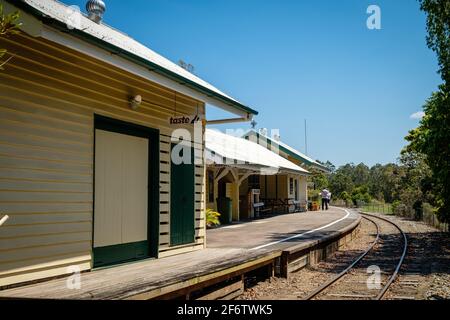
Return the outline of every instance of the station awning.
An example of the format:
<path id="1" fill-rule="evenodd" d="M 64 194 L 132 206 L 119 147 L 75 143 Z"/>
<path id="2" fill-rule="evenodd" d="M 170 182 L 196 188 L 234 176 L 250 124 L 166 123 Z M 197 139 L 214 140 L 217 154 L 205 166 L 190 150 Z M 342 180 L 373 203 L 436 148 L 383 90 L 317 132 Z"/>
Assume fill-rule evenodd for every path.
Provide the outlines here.
<path id="1" fill-rule="evenodd" d="M 272 175 L 280 173 L 291 173 L 295 174 L 308 175 L 308 171 L 258 144 L 242 138 L 225 134 L 216 130 L 206 129 L 205 138 L 207 158 L 206 160 L 208 164 L 227 166 L 250 170 L 258 172 L 262 175 Z"/>
<path id="2" fill-rule="evenodd" d="M 255 137 L 257 141 L 263 140 L 266 146 L 271 145 L 276 150 L 278 150 L 288 155 L 306 165 L 311 166 L 321 171 L 329 173 L 330 169 L 324 165 L 311 158 L 297 150 L 282 142 L 274 139 L 266 135 L 261 134 L 261 133 L 254 130 L 249 130 L 244 136 L 244 138 L 248 138 Z"/>

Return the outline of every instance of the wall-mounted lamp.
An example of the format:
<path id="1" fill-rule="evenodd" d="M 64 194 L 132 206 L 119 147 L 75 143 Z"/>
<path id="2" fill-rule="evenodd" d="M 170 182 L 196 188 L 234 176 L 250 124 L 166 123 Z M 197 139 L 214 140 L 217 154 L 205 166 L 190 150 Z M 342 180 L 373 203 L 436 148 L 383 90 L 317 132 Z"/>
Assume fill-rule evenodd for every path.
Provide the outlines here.
<path id="1" fill-rule="evenodd" d="M 8 217 L 10 216 L 6 215 L 0 219 L 0 226 L 1 226 L 10 218 Z"/>
<path id="2" fill-rule="evenodd" d="M 137 95 L 130 99 L 130 105 L 131 109 L 136 110 L 137 110 L 142 103 L 142 97 L 139 95 Z"/>

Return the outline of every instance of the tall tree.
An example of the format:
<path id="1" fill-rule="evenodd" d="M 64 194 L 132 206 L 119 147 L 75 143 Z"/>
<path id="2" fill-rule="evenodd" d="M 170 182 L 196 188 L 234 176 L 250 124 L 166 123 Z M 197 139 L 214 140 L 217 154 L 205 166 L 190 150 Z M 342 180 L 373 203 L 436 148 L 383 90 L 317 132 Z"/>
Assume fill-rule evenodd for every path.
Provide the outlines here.
<path id="1" fill-rule="evenodd" d="M 427 44 L 429 48 L 436 52 L 440 69 L 439 71 L 441 74 L 445 84 L 448 86 L 450 83 L 450 2 L 447 0 L 419 0 L 421 6 L 421 10 L 427 14 Z"/>
<path id="2" fill-rule="evenodd" d="M 354 168 L 353 177 L 353 181 L 356 186 L 360 186 L 367 185 L 369 181 L 370 171 L 370 170 L 367 165 L 363 164 L 365 163 L 360 163 Z"/>
<path id="3" fill-rule="evenodd" d="M 343 192 L 344 193 L 349 194 L 353 191 L 354 185 L 351 176 L 352 175 L 347 173 L 345 169 L 349 168 L 342 169 L 345 167 L 340 167 L 335 173 L 330 176 L 329 181 L 329 187 L 331 192 L 337 197 L 342 197 Z"/>
<path id="4" fill-rule="evenodd" d="M 425 115 L 417 129 L 411 131 L 406 138 L 410 143 L 407 150 L 413 152 L 419 152 L 425 154 L 425 160 L 432 172 L 432 178 L 434 181 L 436 197 L 436 203 L 440 220 L 444 222 L 450 222 L 450 114 L 450 6 L 450 1 L 446 0 L 419 0 L 422 9 L 427 15 L 427 44 L 429 48 L 436 52 L 438 58 L 439 70 L 443 80 L 443 84 L 439 86 L 439 90 L 433 94 L 427 101 L 424 107 Z"/>

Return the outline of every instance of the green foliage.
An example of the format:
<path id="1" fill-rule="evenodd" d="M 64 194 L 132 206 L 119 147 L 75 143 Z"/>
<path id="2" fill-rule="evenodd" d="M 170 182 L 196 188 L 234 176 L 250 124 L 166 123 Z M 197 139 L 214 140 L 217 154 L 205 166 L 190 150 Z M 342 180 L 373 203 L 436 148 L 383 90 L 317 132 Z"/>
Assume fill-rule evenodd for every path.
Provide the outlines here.
<path id="1" fill-rule="evenodd" d="M 314 184 L 314 190 L 321 190 L 324 188 L 328 187 L 329 182 L 326 174 L 323 173 L 323 172 L 313 168 L 308 169 L 311 173 L 310 181 Z"/>
<path id="2" fill-rule="evenodd" d="M 413 153 L 423 153 L 424 161 L 431 170 L 430 178 L 422 181 L 421 187 L 425 189 L 425 195 L 430 189 L 434 195 L 434 204 L 437 208 L 437 214 L 442 222 L 450 222 L 450 128 L 450 15 L 450 0 L 419 0 L 423 11 L 427 14 L 427 43 L 429 48 L 436 52 L 443 82 L 438 91 L 433 93 L 431 97 L 427 100 L 424 107 L 425 115 L 417 129 L 411 131 L 405 139 L 410 142 L 406 152 Z M 410 201 L 414 200 L 415 194 L 410 194 Z"/>
<path id="3" fill-rule="evenodd" d="M 346 206 L 350 206 L 350 205 L 353 201 L 351 195 L 346 191 L 345 191 L 341 193 L 338 198 L 342 199 L 345 202 Z"/>
<path id="4" fill-rule="evenodd" d="M 351 194 L 351 198 L 353 202 L 354 205 L 358 205 L 361 203 L 370 203 L 371 201 L 371 197 L 369 193 L 369 189 L 368 189 L 367 185 L 364 185 L 354 188 Z"/>
<path id="5" fill-rule="evenodd" d="M 370 169 L 364 163 L 360 163 L 355 167 L 354 168 L 352 179 L 355 185 L 360 186 L 367 185 L 369 181 L 370 175 Z"/>
<path id="6" fill-rule="evenodd" d="M 220 213 L 216 212 L 215 211 L 211 209 L 207 209 L 206 212 L 206 223 L 207 227 L 211 227 L 220 225 L 220 219 L 219 221 Z"/>
<path id="7" fill-rule="evenodd" d="M 333 174 L 330 178 L 329 186 L 331 192 L 339 197 L 344 192 L 351 193 L 354 187 L 354 184 L 350 175 L 339 168 L 336 173 Z"/>
<path id="8" fill-rule="evenodd" d="M 419 0 L 422 11 L 426 12 L 427 16 L 427 44 L 429 48 L 436 52 L 440 68 L 440 72 L 444 81 L 448 85 L 450 82 L 450 2 L 447 0 Z"/>
<path id="9" fill-rule="evenodd" d="M 400 205 L 402 205 L 401 201 L 399 200 L 395 200 L 392 204 L 392 209 L 395 214 L 398 212 L 398 209 Z"/>
<path id="10" fill-rule="evenodd" d="M 320 195 L 320 190 L 312 190 L 308 191 L 308 196 L 310 201 L 317 202 L 319 201 Z"/>
<path id="11" fill-rule="evenodd" d="M 6 37 L 11 35 L 20 34 L 20 29 L 21 23 L 18 23 L 19 16 L 19 12 L 15 12 L 4 16 L 3 10 L 3 6 L 0 2 L 0 37 Z M 6 55 L 7 51 L 6 49 L 0 49 L 0 70 L 3 70 L 4 65 L 10 60 L 10 58 L 4 61 L 1 59 Z"/>
<path id="12" fill-rule="evenodd" d="M 441 86 L 440 91 L 433 93 L 432 97 L 428 99 L 424 107 L 425 115 L 417 129 L 411 131 L 405 139 L 411 143 L 407 147 L 406 151 L 410 153 L 423 153 L 424 160 L 431 170 L 431 177 L 426 182 L 435 195 L 435 201 L 441 221 L 446 222 L 450 222 L 450 160 L 450 100 L 448 92 L 444 92 L 446 86 Z"/>
<path id="13" fill-rule="evenodd" d="M 390 206 L 385 204 L 394 203 L 394 211 L 400 215 L 414 217 L 421 209 L 424 203 L 435 204 L 435 187 L 431 178 L 431 171 L 426 162 L 423 154 L 405 149 L 402 153 L 398 164 L 390 164 L 382 165 L 378 164 L 370 168 L 362 164 L 356 166 L 352 164 L 348 164 L 337 169 L 335 173 L 330 176 L 330 191 L 340 199 L 346 202 L 347 205 L 351 204 L 359 206 L 366 204 L 373 209 L 378 208 L 383 212 L 391 212 Z"/>
<path id="14" fill-rule="evenodd" d="M 391 203 L 397 196 L 397 192 L 400 188 L 401 182 L 401 178 L 403 175 L 403 167 L 396 164 L 389 164 L 385 165 L 377 164 L 370 169 L 370 172 L 368 184 L 370 195 L 374 198 L 380 201 Z"/>

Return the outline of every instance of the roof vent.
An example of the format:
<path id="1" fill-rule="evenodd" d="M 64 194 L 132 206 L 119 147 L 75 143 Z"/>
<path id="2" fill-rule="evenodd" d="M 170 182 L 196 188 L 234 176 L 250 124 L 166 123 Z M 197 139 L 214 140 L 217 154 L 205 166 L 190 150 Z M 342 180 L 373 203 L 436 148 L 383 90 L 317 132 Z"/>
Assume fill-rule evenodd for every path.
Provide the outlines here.
<path id="1" fill-rule="evenodd" d="M 259 134 L 264 135 L 262 136 L 267 136 L 268 134 L 268 129 L 266 128 L 262 128 L 260 129 L 259 130 Z"/>
<path id="2" fill-rule="evenodd" d="M 106 6 L 103 0 L 89 0 L 86 4 L 86 9 L 89 15 L 89 19 L 97 23 L 100 23 L 103 17 L 103 15 L 106 9 Z"/>

